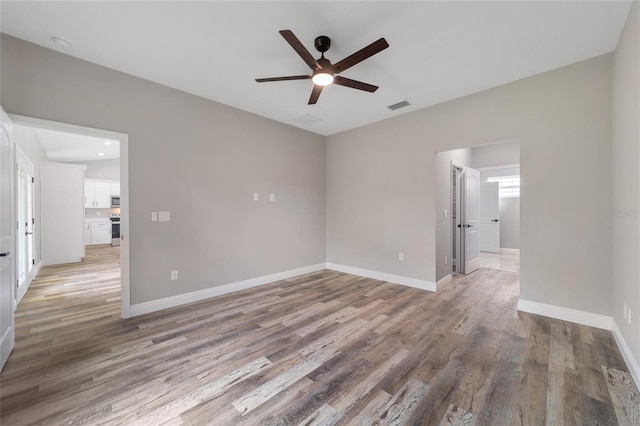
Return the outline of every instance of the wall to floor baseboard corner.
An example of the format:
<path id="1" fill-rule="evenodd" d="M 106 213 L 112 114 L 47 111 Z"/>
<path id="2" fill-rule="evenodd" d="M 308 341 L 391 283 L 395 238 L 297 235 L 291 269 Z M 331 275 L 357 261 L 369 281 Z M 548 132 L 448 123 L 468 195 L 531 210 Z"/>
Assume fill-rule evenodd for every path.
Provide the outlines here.
<path id="1" fill-rule="evenodd" d="M 640 365 L 634 356 L 616 323 L 615 320 L 612 320 L 612 332 L 619 348 L 634 380 L 637 388 L 640 388 Z"/>
<path id="2" fill-rule="evenodd" d="M 440 287 L 451 282 L 453 278 L 453 276 L 452 274 L 448 274 L 448 275 L 437 281 L 436 286 L 437 289 L 442 288 Z"/>
<path id="3" fill-rule="evenodd" d="M 564 307 L 519 299 L 518 304 L 518 310 L 521 311 L 549 317 L 566 321 L 573 322 L 589 326 L 611 331 L 612 317 Z"/>
<path id="4" fill-rule="evenodd" d="M 518 302 L 518 310 L 524 312 L 540 315 L 560 320 L 567 321 L 611 331 L 618 347 L 634 380 L 637 387 L 640 388 L 640 366 L 619 329 L 614 319 L 609 316 L 552 305 L 520 299 Z"/>
<path id="5" fill-rule="evenodd" d="M 428 281 L 409 277 L 369 270 L 355 267 L 331 263 L 326 263 L 326 269 L 332 270 L 379 280 L 387 282 L 416 288 L 429 291 L 435 292 L 437 287 L 435 282 Z"/>
<path id="6" fill-rule="evenodd" d="M 131 305 L 130 310 L 130 316 L 132 317 L 171 308 L 246 289 L 305 274 L 327 269 L 375 279 L 430 291 L 436 291 L 436 283 L 428 281 L 358 268 L 330 263 L 318 264 L 232 283 L 188 293 Z"/>

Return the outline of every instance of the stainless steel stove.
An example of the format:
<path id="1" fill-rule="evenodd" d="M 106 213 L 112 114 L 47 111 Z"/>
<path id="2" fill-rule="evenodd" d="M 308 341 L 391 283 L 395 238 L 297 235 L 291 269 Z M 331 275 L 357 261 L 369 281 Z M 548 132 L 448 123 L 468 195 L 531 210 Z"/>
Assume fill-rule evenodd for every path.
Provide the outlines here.
<path id="1" fill-rule="evenodd" d="M 112 213 L 110 218 L 112 226 L 111 225 L 112 233 L 112 240 L 111 245 L 114 246 L 120 246 L 120 214 L 118 213 Z"/>

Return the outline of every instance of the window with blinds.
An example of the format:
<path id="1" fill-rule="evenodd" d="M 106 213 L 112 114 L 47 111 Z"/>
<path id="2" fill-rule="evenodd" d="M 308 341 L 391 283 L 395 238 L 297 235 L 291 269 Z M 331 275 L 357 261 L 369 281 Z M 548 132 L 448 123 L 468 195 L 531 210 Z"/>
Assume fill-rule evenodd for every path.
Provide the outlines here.
<path id="1" fill-rule="evenodd" d="M 499 198 L 520 198 L 520 178 L 519 174 L 514 176 L 509 176 L 495 177 L 487 178 L 487 182 L 499 182 Z"/>

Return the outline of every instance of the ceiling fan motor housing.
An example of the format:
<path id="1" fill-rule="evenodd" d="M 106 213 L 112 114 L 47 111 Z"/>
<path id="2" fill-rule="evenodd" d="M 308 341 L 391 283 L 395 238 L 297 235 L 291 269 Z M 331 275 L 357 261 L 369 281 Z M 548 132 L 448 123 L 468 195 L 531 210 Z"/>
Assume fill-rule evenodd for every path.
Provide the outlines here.
<path id="1" fill-rule="evenodd" d="M 317 50 L 322 53 L 328 51 L 331 45 L 331 41 L 329 37 L 327 36 L 322 35 L 315 38 L 315 42 L 314 42 L 316 50 Z"/>

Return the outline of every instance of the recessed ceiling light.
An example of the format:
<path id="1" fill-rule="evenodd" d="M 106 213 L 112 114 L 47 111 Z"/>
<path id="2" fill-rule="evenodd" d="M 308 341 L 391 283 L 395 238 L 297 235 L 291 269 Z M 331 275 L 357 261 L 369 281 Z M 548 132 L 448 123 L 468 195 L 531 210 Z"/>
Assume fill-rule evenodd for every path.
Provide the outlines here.
<path id="1" fill-rule="evenodd" d="M 104 153 L 98 153 L 98 156 L 104 156 Z"/>
<path id="2" fill-rule="evenodd" d="M 104 142 L 105 143 L 103 144 L 108 146 L 112 144 L 112 142 L 108 141 Z"/>
<path id="3" fill-rule="evenodd" d="M 71 43 L 67 40 L 61 37 L 55 36 L 51 36 L 51 39 L 54 44 L 58 47 L 65 49 L 67 49 L 71 47 Z"/>

